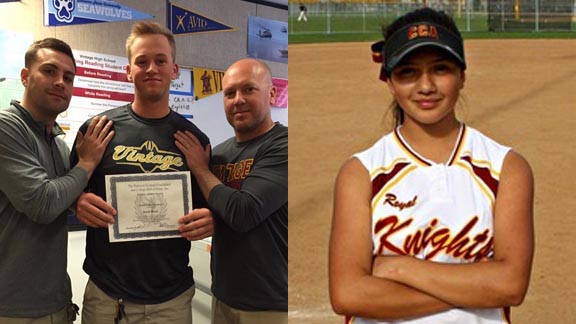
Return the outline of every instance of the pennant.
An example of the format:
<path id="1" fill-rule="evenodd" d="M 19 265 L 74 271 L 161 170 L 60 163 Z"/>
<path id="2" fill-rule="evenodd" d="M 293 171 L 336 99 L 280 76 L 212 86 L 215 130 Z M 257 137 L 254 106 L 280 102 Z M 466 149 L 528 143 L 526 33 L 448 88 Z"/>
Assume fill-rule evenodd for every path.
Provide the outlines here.
<path id="1" fill-rule="evenodd" d="M 236 29 L 186 9 L 172 4 L 167 0 L 167 20 L 168 26 L 174 35 L 196 33 L 220 31 L 233 31 Z"/>
<path id="2" fill-rule="evenodd" d="M 194 91 L 197 100 L 214 94 L 222 91 L 222 79 L 224 75 L 224 71 L 220 71 L 208 69 L 200 68 L 193 68 L 194 86 Z"/>
<path id="3" fill-rule="evenodd" d="M 111 22 L 131 20 L 150 19 L 154 16 L 133 9 L 111 0 L 44 0 L 44 26 L 57 26 L 106 22 Z"/>

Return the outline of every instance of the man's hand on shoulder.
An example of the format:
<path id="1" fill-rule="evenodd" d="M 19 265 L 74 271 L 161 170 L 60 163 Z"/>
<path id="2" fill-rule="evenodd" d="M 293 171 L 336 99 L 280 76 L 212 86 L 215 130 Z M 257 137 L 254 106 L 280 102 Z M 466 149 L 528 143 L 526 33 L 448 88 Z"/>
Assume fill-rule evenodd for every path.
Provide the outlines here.
<path id="1" fill-rule="evenodd" d="M 105 115 L 100 118 L 97 116 L 93 118 L 84 134 L 79 131 L 77 137 L 76 147 L 75 148 L 78 155 L 78 165 L 86 170 L 89 178 L 96 167 L 100 162 L 107 146 L 114 136 L 114 131 L 112 130 L 112 121 L 109 121 Z"/>

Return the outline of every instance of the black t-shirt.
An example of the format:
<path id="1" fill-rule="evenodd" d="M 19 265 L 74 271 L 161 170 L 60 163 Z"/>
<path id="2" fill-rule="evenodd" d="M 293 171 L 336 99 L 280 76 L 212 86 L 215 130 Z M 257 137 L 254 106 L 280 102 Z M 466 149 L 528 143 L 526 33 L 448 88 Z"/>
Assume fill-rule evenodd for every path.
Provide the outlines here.
<path id="1" fill-rule="evenodd" d="M 181 238 L 109 243 L 108 228 L 92 228 L 87 228 L 86 257 L 83 268 L 97 286 L 113 298 L 122 298 L 132 302 L 150 304 L 162 303 L 177 296 L 192 286 L 194 282 L 188 256 L 191 242 Z M 209 138 L 192 123 L 179 114 L 172 111 L 166 117 L 159 119 L 149 119 L 141 118 L 133 112 L 131 104 L 103 112 L 98 116 L 106 115 L 113 123 L 114 137 L 108 146 L 100 164 L 94 172 L 88 184 L 87 191 L 93 192 L 106 200 L 105 175 L 185 171 L 189 170 L 184 157 L 175 145 L 174 133 L 178 130 L 183 131 L 187 130 L 194 134 L 205 147 L 209 142 Z M 192 177 L 193 208 L 206 207 L 206 202 L 194 178 Z M 75 165 L 79 159 L 74 148 L 71 155 L 71 165 Z M 80 129 L 84 134 L 89 124 L 89 120 Z"/>
<path id="2" fill-rule="evenodd" d="M 208 203 L 214 214 L 214 232 L 211 251 L 212 291 L 215 296 L 231 307 L 248 311 L 287 311 L 288 305 L 288 128 L 278 123 L 269 132 L 249 141 L 240 143 L 232 138 L 216 146 L 213 151 L 212 164 L 213 173 L 224 183 L 211 189 Z"/>

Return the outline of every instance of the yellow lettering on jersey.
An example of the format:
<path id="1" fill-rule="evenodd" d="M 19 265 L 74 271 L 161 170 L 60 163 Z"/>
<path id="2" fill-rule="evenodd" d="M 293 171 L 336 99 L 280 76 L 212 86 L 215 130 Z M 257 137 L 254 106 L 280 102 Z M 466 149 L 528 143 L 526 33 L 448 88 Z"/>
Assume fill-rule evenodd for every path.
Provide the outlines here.
<path id="1" fill-rule="evenodd" d="M 252 166 L 254 161 L 253 159 L 247 159 L 234 163 L 230 163 L 225 166 L 225 169 L 228 175 L 226 179 L 227 182 L 230 182 L 234 180 L 242 180 L 246 178 L 250 172 Z"/>
<path id="2" fill-rule="evenodd" d="M 226 178 L 225 176 L 226 172 L 226 166 L 224 165 L 213 165 L 211 168 L 213 174 L 222 182 L 224 182 Z"/>
<path id="3" fill-rule="evenodd" d="M 159 150 L 156 144 L 151 141 L 147 141 L 139 147 L 132 147 L 121 145 L 114 147 L 113 160 L 120 164 L 124 164 L 137 165 L 146 172 L 151 172 L 157 169 L 164 171 L 183 166 L 184 164 L 182 157 L 178 154 L 171 152 Z M 149 164 L 156 165 L 153 170 L 146 170 L 141 164 Z"/>
<path id="4" fill-rule="evenodd" d="M 244 172 L 242 174 L 242 179 L 246 178 L 248 175 L 251 169 L 252 165 L 254 161 L 253 159 L 248 159 L 246 160 L 245 161 Z"/>

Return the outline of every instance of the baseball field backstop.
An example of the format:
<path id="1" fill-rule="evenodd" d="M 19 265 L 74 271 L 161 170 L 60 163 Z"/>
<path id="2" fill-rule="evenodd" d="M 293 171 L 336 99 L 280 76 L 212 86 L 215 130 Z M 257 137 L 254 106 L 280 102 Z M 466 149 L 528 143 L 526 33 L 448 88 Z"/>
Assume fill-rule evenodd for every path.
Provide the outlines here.
<path id="1" fill-rule="evenodd" d="M 461 31 L 470 32 L 513 32 L 517 31 L 526 32 L 564 31 L 571 32 L 576 31 L 574 15 L 576 5 L 574 0 L 417 0 L 403 0 L 397 1 L 375 0 L 289 0 L 289 28 L 291 34 L 371 33 L 378 32 L 382 26 L 408 11 L 421 7 L 426 6 L 449 13 L 456 21 Z M 307 7 L 308 21 L 297 21 L 301 4 Z"/>

